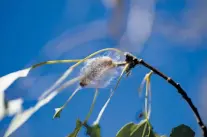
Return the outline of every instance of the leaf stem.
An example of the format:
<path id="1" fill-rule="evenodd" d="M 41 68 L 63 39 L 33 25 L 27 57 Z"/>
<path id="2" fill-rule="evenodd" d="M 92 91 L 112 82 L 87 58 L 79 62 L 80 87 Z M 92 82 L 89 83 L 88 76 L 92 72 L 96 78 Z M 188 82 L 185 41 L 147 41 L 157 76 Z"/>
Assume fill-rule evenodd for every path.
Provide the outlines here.
<path id="1" fill-rule="evenodd" d="M 81 59 L 76 59 L 74 60 L 53 60 L 41 62 L 32 66 L 32 69 L 39 67 L 43 65 L 55 64 L 62 63 L 68 63 L 79 62 L 80 60 Z"/>

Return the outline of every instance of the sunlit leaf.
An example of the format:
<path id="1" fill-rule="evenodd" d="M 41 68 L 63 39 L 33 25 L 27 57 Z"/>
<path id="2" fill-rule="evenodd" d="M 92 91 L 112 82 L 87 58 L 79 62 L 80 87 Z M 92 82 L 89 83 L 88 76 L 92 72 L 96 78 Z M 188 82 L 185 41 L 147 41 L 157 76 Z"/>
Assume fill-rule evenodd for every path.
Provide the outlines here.
<path id="1" fill-rule="evenodd" d="M 118 132 L 116 136 L 117 137 L 130 137 L 130 135 L 133 130 L 134 129 L 135 129 L 137 125 L 131 122 L 127 124 L 122 127 Z"/>
<path id="2" fill-rule="evenodd" d="M 144 120 L 142 121 L 138 124 L 131 123 L 133 122 L 127 124 L 120 129 L 117 134 L 116 137 L 147 137 L 145 136 L 150 137 L 155 137 L 155 133 L 152 130 L 152 129 L 147 120 Z"/>
<path id="3" fill-rule="evenodd" d="M 172 129 L 170 136 L 171 137 L 194 137 L 195 136 L 195 132 L 189 127 L 183 124 L 180 125 Z"/>

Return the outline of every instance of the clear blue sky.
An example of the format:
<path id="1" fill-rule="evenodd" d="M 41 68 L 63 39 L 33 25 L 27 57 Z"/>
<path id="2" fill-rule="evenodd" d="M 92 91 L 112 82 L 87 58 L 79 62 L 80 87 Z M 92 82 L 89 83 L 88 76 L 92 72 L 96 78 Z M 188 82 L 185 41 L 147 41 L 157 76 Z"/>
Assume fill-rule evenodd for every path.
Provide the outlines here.
<path id="1" fill-rule="evenodd" d="M 112 14 L 112 10 L 105 7 L 101 1 L 95 0 L 57 0 L 59 1 L 41 0 L 0 0 L 0 76 L 28 67 L 29 65 L 50 59 L 60 59 L 81 58 L 101 48 L 114 47 L 119 47 L 120 41 L 119 37 L 114 38 L 105 34 L 104 23 L 110 19 Z M 154 20 L 150 30 L 150 37 L 143 43 L 141 52 L 138 52 L 139 47 L 133 46 L 133 50 L 127 45 L 120 44 L 125 51 L 133 51 L 134 54 L 142 58 L 179 82 L 188 93 L 194 103 L 198 106 L 198 110 L 203 112 L 200 97 L 203 95 L 200 89 L 202 78 L 206 76 L 207 61 L 206 34 L 207 27 L 204 22 L 205 14 L 203 10 L 199 10 L 195 5 L 207 10 L 205 3 L 201 6 L 203 1 L 200 0 L 196 3 L 189 0 L 169 0 L 165 1 L 161 0 L 156 3 L 153 13 Z M 92 89 L 85 89 L 77 95 L 63 112 L 61 118 L 57 120 L 52 119 L 54 108 L 59 107 L 67 98 L 75 87 L 70 87 L 59 95 L 47 105 L 42 108 L 36 113 L 20 128 L 11 137 L 21 137 L 25 136 L 36 137 L 49 137 L 65 136 L 73 130 L 75 126 L 75 122 L 77 118 L 84 118 L 89 108 L 93 95 Z M 200 137 L 200 130 L 190 109 L 179 94 L 168 84 L 157 76 L 153 76 L 152 81 L 152 109 L 151 122 L 156 132 L 169 135 L 172 128 L 182 123 L 190 126 Z M 124 78 L 112 99 L 101 120 L 102 134 L 105 137 L 113 137 L 120 128 L 125 124 L 131 121 L 138 122 L 135 115 L 143 110 L 143 99 L 138 97 L 137 89 L 147 71 L 144 67 L 136 67 L 129 78 Z M 61 75 L 69 65 L 56 65 L 37 69 L 26 78 L 20 79 L 11 86 L 6 92 L 8 99 L 13 99 L 22 96 L 25 100 L 25 108 L 32 106 L 36 101 L 37 97 Z M 101 90 L 94 111 L 89 121 L 91 123 L 95 120 L 99 111 L 109 95 L 109 88 Z M 7 118 L 0 122 L 0 136 L 2 136 L 12 118 Z M 202 113 L 202 117 L 207 117 L 207 113 Z M 79 136 L 84 136 L 84 129 Z M 112 28 L 117 26 L 120 22 L 117 22 Z M 139 32 L 146 30 L 135 30 Z M 201 13 L 204 17 L 200 17 Z"/>

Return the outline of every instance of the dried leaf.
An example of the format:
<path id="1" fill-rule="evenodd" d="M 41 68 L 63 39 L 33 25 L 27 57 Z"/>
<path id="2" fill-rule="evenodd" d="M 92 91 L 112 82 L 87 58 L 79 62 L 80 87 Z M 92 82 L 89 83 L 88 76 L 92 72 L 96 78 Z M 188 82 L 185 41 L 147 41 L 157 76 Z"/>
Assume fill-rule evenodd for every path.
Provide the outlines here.
<path id="1" fill-rule="evenodd" d="M 16 71 L 18 72 L 14 72 L 0 78 L 0 93 L 4 92 L 15 80 L 21 77 L 26 77 L 31 69 L 32 68 L 27 68 L 27 69 Z"/>
<path id="2" fill-rule="evenodd" d="M 45 98 L 41 100 L 39 100 L 37 104 L 35 106 L 28 109 L 22 112 L 17 114 L 12 120 L 4 136 L 4 137 L 8 137 L 9 136 L 15 131 L 29 119 L 33 114 L 43 106 L 50 102 L 59 92 L 61 90 L 65 88 L 79 80 L 79 77 L 77 77 L 69 81 L 64 84 L 58 89 L 51 93 Z"/>
<path id="3" fill-rule="evenodd" d="M 8 101 L 7 115 L 10 116 L 12 116 L 22 111 L 22 107 L 23 99 L 19 98 L 17 99 Z"/>
<path id="4" fill-rule="evenodd" d="M 38 102 L 35 106 L 28 109 L 22 112 L 17 114 L 12 120 L 6 132 L 5 133 L 4 137 L 8 137 L 9 136 L 15 131 L 29 119 L 33 114 L 43 106 L 46 104 L 57 95 L 57 92 L 54 92 L 52 93 L 46 98 Z"/>
<path id="5" fill-rule="evenodd" d="M 21 77 L 26 77 L 31 69 L 32 68 L 26 68 L 28 69 L 20 70 L 16 72 L 11 73 L 0 78 L 0 120 L 1 120 L 8 114 L 10 116 L 15 114 L 19 112 L 20 110 L 21 112 L 21 105 L 23 101 L 21 100 L 23 99 L 14 100 L 11 102 L 10 100 L 8 103 L 8 109 L 9 109 L 8 111 L 6 107 L 5 109 L 5 99 L 4 94 L 6 93 L 4 93 L 7 88 L 16 80 Z M 14 104 L 16 108 L 13 107 Z"/>

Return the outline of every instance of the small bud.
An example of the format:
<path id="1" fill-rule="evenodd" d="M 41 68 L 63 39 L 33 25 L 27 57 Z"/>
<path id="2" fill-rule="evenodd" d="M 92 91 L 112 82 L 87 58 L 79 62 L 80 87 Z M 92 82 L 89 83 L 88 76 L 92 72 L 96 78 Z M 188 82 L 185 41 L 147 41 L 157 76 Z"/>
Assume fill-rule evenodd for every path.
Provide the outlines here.
<path id="1" fill-rule="evenodd" d="M 58 118 L 60 118 L 60 113 L 62 112 L 63 108 L 61 107 L 59 108 L 55 108 L 55 113 L 53 117 L 53 119 Z"/>

